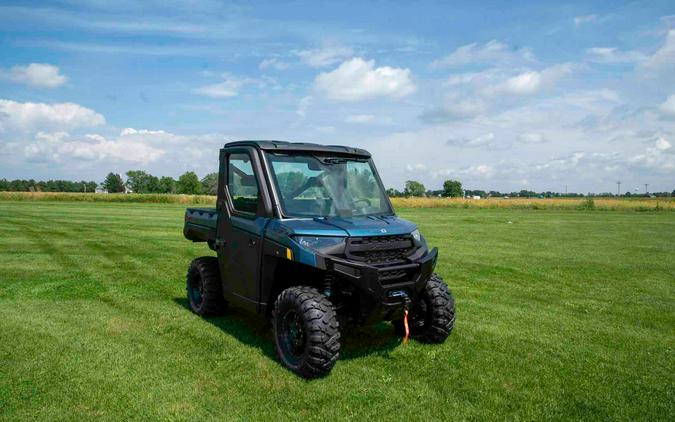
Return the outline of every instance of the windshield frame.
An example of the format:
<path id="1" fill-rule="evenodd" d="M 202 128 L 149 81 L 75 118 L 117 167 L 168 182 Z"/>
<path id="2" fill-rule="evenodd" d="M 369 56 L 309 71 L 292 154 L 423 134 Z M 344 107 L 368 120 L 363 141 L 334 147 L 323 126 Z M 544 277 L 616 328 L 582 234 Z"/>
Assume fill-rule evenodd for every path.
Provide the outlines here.
<path id="1" fill-rule="evenodd" d="M 349 154 L 342 154 L 328 153 L 320 151 L 261 151 L 265 169 L 269 177 L 269 183 L 274 201 L 280 218 L 291 219 L 310 219 L 341 218 L 369 217 L 386 216 L 395 216 L 395 211 L 375 165 L 371 157 L 367 159 Z M 387 209 L 386 211 L 354 215 L 348 217 L 336 215 L 325 216 L 321 215 L 307 215 L 290 213 L 285 209 L 283 197 L 279 189 L 276 173 L 271 162 L 271 156 L 277 153 L 292 156 L 307 156 L 325 158 L 335 158 L 364 163 L 368 164 L 378 189 L 382 192 L 384 203 Z"/>

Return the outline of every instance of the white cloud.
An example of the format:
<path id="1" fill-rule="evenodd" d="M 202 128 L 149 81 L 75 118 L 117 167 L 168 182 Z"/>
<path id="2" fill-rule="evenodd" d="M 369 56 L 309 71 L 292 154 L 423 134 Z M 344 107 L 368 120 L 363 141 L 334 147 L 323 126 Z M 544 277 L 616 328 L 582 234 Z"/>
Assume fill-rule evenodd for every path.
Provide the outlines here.
<path id="1" fill-rule="evenodd" d="M 415 164 L 407 164 L 405 168 L 408 173 L 417 173 L 421 171 L 425 171 L 427 170 L 427 166 L 425 164 L 421 163 L 417 163 Z"/>
<path id="2" fill-rule="evenodd" d="M 206 85 L 193 90 L 194 93 L 205 96 L 215 98 L 228 98 L 237 96 L 243 86 L 251 84 L 256 84 L 260 85 L 260 80 L 249 78 L 240 78 L 226 73 L 222 73 L 223 81 L 215 84 Z"/>
<path id="3" fill-rule="evenodd" d="M 458 178 L 466 180 L 468 178 L 472 180 L 481 179 L 489 179 L 495 174 L 495 168 L 487 164 L 478 164 L 476 165 L 468 166 L 457 168 L 446 168 L 434 171 L 432 171 L 432 176 L 435 178 L 445 178 L 449 177 Z"/>
<path id="4" fill-rule="evenodd" d="M 568 64 L 561 64 L 552 66 L 541 71 L 531 71 L 525 72 L 510 78 L 496 86 L 486 88 L 485 92 L 488 94 L 497 93 L 504 93 L 516 95 L 531 95 L 540 91 L 541 89 L 551 87 L 562 77 L 572 71 L 572 65 Z"/>
<path id="5" fill-rule="evenodd" d="M 675 155 L 671 144 L 663 137 L 659 137 L 654 143 L 653 147 L 647 148 L 645 152 L 634 156 L 630 159 L 629 163 L 638 168 L 656 172 L 669 174 L 675 171 Z"/>
<path id="6" fill-rule="evenodd" d="M 335 70 L 319 74 L 314 82 L 314 89 L 329 98 L 338 101 L 358 101 L 382 97 L 401 98 L 413 93 L 416 88 L 411 78 L 411 73 L 409 69 L 395 68 L 387 66 L 375 67 L 374 59 L 367 61 L 361 58 L 354 58 L 344 62 Z"/>
<path id="7" fill-rule="evenodd" d="M 420 116 L 421 120 L 427 123 L 440 123 L 463 119 L 472 118 L 482 114 L 486 111 L 487 106 L 482 100 L 474 98 L 461 99 L 451 95 L 446 100 L 443 105 L 437 106 L 424 111 Z"/>
<path id="8" fill-rule="evenodd" d="M 495 65 L 497 64 L 533 61 L 535 56 L 530 49 L 526 48 L 516 49 L 496 40 L 491 41 L 482 45 L 475 43 L 462 46 L 447 56 L 432 62 L 431 66 L 435 68 L 454 68 L 477 63 Z"/>
<path id="9" fill-rule="evenodd" d="M 444 178 L 458 178 L 467 188 L 494 189 L 504 191 L 527 189 L 564 191 L 566 183 L 571 191 L 580 192 L 612 190 L 612 182 L 618 178 L 627 183 L 650 183 L 659 190 L 670 190 L 675 172 L 675 144 L 671 141 L 675 128 L 670 121 L 660 120 L 658 114 L 633 104 L 631 98 L 622 99 L 629 94 L 605 89 L 590 90 L 566 90 L 551 96 L 481 98 L 487 105 L 486 111 L 470 118 L 451 119 L 446 115 L 436 116 L 430 125 L 372 138 L 363 144 L 375 157 L 388 187 L 400 188 L 409 177 L 405 172 L 406 163 L 423 163 L 428 167 L 416 179 L 433 189 L 438 187 Z M 451 106 L 464 99 L 477 98 L 470 89 L 455 96 L 446 94 L 443 105 Z M 582 123 L 588 117 L 595 119 L 593 126 Z M 453 85 L 453 92 L 462 89 L 462 85 Z M 649 140 L 648 149 L 643 145 Z"/>
<path id="10" fill-rule="evenodd" d="M 545 136 L 543 134 L 535 132 L 525 132 L 527 133 L 523 133 L 519 134 L 518 139 L 520 142 L 528 144 L 536 144 L 545 142 L 546 140 Z"/>
<path id="11" fill-rule="evenodd" d="M 671 118 L 675 118 L 675 94 L 669 96 L 665 102 L 660 105 L 659 110 L 661 114 L 665 117 Z"/>
<path id="12" fill-rule="evenodd" d="M 668 150 L 673 146 L 663 137 L 659 137 L 655 142 L 655 148 L 660 151 L 664 151 Z"/>
<path id="13" fill-rule="evenodd" d="M 350 115 L 345 118 L 345 122 L 350 123 L 370 123 L 375 121 L 375 116 L 367 114 L 358 114 L 356 115 Z"/>
<path id="14" fill-rule="evenodd" d="M 62 132 L 49 133 L 39 132 L 35 137 L 34 141 L 24 147 L 24 154 L 28 160 L 63 162 L 67 162 L 72 159 L 87 161 L 110 161 L 115 162 L 119 161 L 133 163 L 146 164 L 156 160 L 163 155 L 164 151 L 140 141 L 128 139 L 124 137 L 109 140 L 98 134 L 87 135 L 79 138 L 72 138 L 68 133 Z"/>
<path id="15" fill-rule="evenodd" d="M 182 148 L 198 137 L 179 135 L 162 130 L 153 130 L 143 129 L 125 128 L 120 133 L 118 140 L 122 141 L 135 142 L 151 145 L 161 148 L 175 145 Z M 205 139 L 203 136 L 199 139 Z"/>
<path id="16" fill-rule="evenodd" d="M 496 67 L 476 72 L 467 72 L 450 75 L 440 86 L 445 93 L 437 94 L 438 100 L 421 113 L 420 118 L 423 122 L 435 124 L 476 118 L 480 116 L 485 117 L 490 114 L 518 104 L 524 101 L 516 97 L 534 96 L 552 88 L 565 76 L 569 74 L 574 70 L 575 66 L 569 63 L 562 63 L 538 70 L 531 70 L 519 68 L 514 69 L 509 66 Z"/>
<path id="17" fill-rule="evenodd" d="M 74 103 L 58 103 L 52 104 L 27 102 L 23 103 L 10 100 L 0 99 L 0 131 L 7 130 L 16 130 L 26 132 L 38 130 L 64 130 L 81 127 L 91 127 L 105 124 L 105 118 L 100 114 L 92 110 Z"/>
<path id="18" fill-rule="evenodd" d="M 290 64 L 280 60 L 276 58 L 266 58 L 259 63 L 258 68 L 263 70 L 265 69 L 284 70 L 289 68 Z"/>
<path id="19" fill-rule="evenodd" d="M 616 48 L 602 47 L 597 47 L 595 48 L 590 48 L 586 50 L 587 60 L 598 63 L 634 63 L 641 62 L 647 59 L 646 55 L 638 51 L 621 51 Z"/>
<path id="20" fill-rule="evenodd" d="M 538 72 L 533 71 L 523 73 L 509 79 L 501 85 L 501 91 L 519 95 L 528 95 L 537 92 L 541 86 L 542 82 L 542 75 Z"/>
<path id="21" fill-rule="evenodd" d="M 309 96 L 304 96 L 306 97 L 301 98 L 299 102 L 296 110 L 296 114 L 302 118 L 305 118 L 308 110 L 313 101 L 313 97 Z"/>
<path id="22" fill-rule="evenodd" d="M 465 175 L 483 177 L 488 178 L 492 176 L 494 172 L 494 170 L 492 166 L 485 164 L 478 164 L 480 165 L 470 166 L 460 171 L 460 173 Z"/>
<path id="23" fill-rule="evenodd" d="M 664 43 L 652 56 L 648 58 L 644 64 L 645 68 L 652 70 L 675 70 L 675 29 L 670 29 L 667 34 Z"/>
<path id="24" fill-rule="evenodd" d="M 142 129 L 138 130 L 133 128 L 125 128 L 121 131 L 120 135 L 121 137 L 125 136 L 140 135 L 161 135 L 166 134 L 168 133 L 162 130 L 152 130 Z"/>
<path id="25" fill-rule="evenodd" d="M 577 16 L 573 19 L 575 26 L 579 26 L 597 21 L 598 19 L 597 15 L 593 14 L 588 15 L 578 16 Z"/>
<path id="26" fill-rule="evenodd" d="M 300 58 L 301 62 L 311 67 L 324 67 L 332 65 L 339 62 L 348 57 L 352 56 L 353 52 L 350 48 L 338 45 L 328 45 L 321 48 L 296 51 L 293 53 Z"/>
<path id="27" fill-rule="evenodd" d="M 8 79 L 14 82 L 36 87 L 47 88 L 55 88 L 67 83 L 67 77 L 61 74 L 59 68 L 53 65 L 37 63 L 32 63 L 26 66 L 14 66 L 8 70 L 0 69 L 0 78 Z"/>
<path id="28" fill-rule="evenodd" d="M 470 148 L 476 148 L 492 146 L 494 145 L 495 137 L 494 133 L 490 132 L 476 137 L 470 138 L 452 138 L 446 142 L 447 146 Z"/>

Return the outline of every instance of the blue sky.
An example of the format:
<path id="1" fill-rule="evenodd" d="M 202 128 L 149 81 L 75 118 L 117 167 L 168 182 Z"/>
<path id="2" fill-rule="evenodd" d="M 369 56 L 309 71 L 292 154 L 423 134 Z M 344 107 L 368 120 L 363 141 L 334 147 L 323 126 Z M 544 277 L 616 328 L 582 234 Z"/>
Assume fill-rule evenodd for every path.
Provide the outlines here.
<path id="1" fill-rule="evenodd" d="M 230 139 L 276 139 L 359 146 L 371 151 L 387 186 L 401 188 L 406 180 L 416 179 L 435 189 L 447 178 L 460 179 L 466 187 L 508 191 L 524 189 L 589 192 L 616 191 L 616 180 L 623 180 L 622 189 L 674 190 L 675 186 L 675 4 L 671 2 L 524 2 L 513 5 L 502 2 L 332 2 L 145 2 L 95 0 L 88 2 L 0 2 L 0 177 L 91 179 L 99 181 L 109 172 L 143 168 L 157 175 L 176 175 L 192 169 L 201 176 L 217 169 L 217 149 Z"/>

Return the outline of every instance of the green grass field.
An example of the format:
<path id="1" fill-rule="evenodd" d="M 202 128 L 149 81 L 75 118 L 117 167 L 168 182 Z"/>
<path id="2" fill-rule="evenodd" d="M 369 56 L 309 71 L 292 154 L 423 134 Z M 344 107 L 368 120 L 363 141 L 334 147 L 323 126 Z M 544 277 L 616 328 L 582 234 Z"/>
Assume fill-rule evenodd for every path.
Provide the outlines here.
<path id="1" fill-rule="evenodd" d="M 204 419 L 355 418 L 361 419 L 613 419 L 672 420 L 675 404 L 675 214 L 661 213 L 455 209 L 400 209 L 400 216 L 416 221 L 431 244 L 440 247 L 439 271 L 456 295 L 458 317 L 455 330 L 444 345 L 400 344 L 387 324 L 343 332 L 343 354 L 329 377 L 310 382 L 297 378 L 277 362 L 271 337 L 262 321 L 241 312 L 232 312 L 225 317 L 203 320 L 188 311 L 184 297 L 184 275 L 190 259 L 209 252 L 204 244 L 192 244 L 181 237 L 183 204 L 151 204 L 38 202 L 0 202 L 0 419 Z"/>

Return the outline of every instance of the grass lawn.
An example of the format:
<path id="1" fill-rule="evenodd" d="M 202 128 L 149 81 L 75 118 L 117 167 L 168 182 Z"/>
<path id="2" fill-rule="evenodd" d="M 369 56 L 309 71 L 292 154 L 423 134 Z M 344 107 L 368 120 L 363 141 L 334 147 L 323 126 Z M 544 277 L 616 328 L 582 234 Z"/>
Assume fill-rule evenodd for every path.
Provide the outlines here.
<path id="1" fill-rule="evenodd" d="M 416 221 L 431 244 L 440 247 L 439 271 L 455 293 L 458 314 L 456 328 L 444 345 L 400 344 L 388 324 L 343 332 L 343 352 L 330 377 L 310 382 L 298 378 L 278 364 L 269 330 L 256 318 L 235 310 L 226 316 L 203 321 L 186 309 L 184 275 L 191 258 L 210 252 L 204 244 L 191 244 L 182 237 L 182 204 L 149 204 L 39 202 L 0 202 L 0 419 L 154 419 L 241 418 L 274 420 L 280 418 L 511 419 L 672 419 L 675 409 L 675 213 L 450 209 L 400 209 L 400 216 Z"/>

